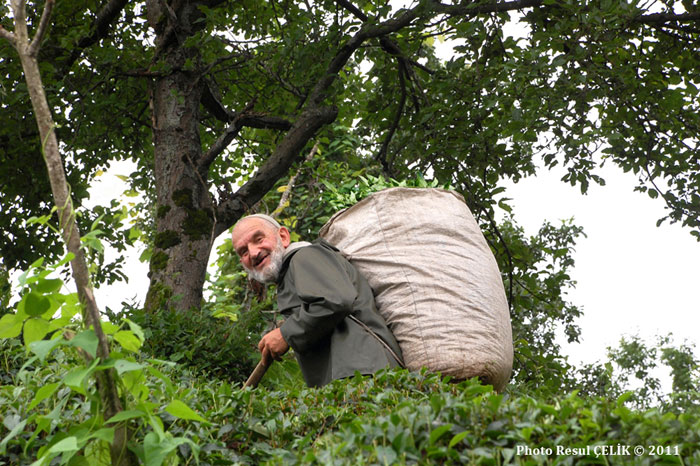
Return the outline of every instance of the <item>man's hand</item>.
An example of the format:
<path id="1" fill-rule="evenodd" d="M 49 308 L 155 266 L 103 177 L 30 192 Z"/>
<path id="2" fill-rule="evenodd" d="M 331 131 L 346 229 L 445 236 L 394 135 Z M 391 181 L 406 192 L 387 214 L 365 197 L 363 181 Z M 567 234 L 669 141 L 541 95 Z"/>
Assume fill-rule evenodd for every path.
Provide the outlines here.
<path id="1" fill-rule="evenodd" d="M 276 328 L 263 336 L 258 345 L 258 347 L 262 355 L 262 359 L 265 365 L 272 363 L 272 359 L 280 360 L 282 355 L 286 353 L 289 349 L 289 346 L 282 335 L 280 329 Z"/>

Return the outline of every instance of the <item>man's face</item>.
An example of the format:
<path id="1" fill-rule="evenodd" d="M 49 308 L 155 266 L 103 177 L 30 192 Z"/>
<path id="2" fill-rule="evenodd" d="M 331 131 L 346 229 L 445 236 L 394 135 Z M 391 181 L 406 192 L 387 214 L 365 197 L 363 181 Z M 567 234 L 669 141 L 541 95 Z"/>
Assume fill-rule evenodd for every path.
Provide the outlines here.
<path id="1" fill-rule="evenodd" d="M 234 229 L 232 236 L 233 246 L 240 259 L 242 264 L 251 277 L 257 281 L 264 283 L 271 283 L 276 281 L 282 264 L 285 249 L 289 244 L 289 232 L 284 228 L 277 230 L 265 220 L 257 218 L 241 221 Z"/>

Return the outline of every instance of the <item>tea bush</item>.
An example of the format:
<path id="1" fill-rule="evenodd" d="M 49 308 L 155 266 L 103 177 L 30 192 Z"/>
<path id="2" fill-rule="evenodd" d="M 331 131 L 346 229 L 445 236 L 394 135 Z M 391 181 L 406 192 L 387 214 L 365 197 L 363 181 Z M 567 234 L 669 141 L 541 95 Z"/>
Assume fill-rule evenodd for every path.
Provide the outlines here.
<path id="1" fill-rule="evenodd" d="M 169 310 L 163 310 L 157 313 L 148 313 L 135 308 L 125 315 L 143 327 L 146 337 L 142 351 L 151 356 L 183 364 L 201 373 L 235 382 L 243 381 L 249 376 L 256 364 L 257 344 L 265 323 L 259 313 L 253 312 L 242 313 L 235 325 L 229 320 L 217 318 L 200 311 L 185 313 Z"/>
<path id="2" fill-rule="evenodd" d="M 306 388 L 300 380 L 295 362 L 289 358 L 275 364 L 260 388 L 241 390 L 240 385 L 198 375 L 186 367 L 154 361 L 140 361 L 150 367 L 138 384 L 152 413 L 150 422 L 136 414 L 145 408 L 137 404 L 123 417 L 133 428 L 132 447 L 144 464 L 329 464 L 346 465 L 369 464 L 528 464 L 700 464 L 700 409 L 695 398 L 682 413 L 666 413 L 657 408 L 638 410 L 627 407 L 628 394 L 612 400 L 601 398 L 582 398 L 575 392 L 553 396 L 543 393 L 521 394 L 515 390 L 500 394 L 474 380 L 455 383 L 438 375 L 400 370 L 383 371 L 373 377 L 358 376 L 334 382 L 320 389 Z M 93 427 L 89 421 L 94 412 L 95 395 L 77 393 L 61 383 L 63 367 L 69 363 L 70 356 L 61 348 L 51 360 L 32 369 L 22 370 L 0 389 L 0 402 L 3 412 L 0 449 L 0 464 L 31 464 L 39 454 L 84 431 L 96 438 L 106 438 L 104 428 Z M 88 443 L 63 462 L 70 464 L 108 464 L 109 458 L 101 441 Z M 17 354 L 21 348 L 5 342 L 2 349 Z M 646 449 L 639 457 L 631 449 L 637 445 Z M 44 390 L 43 399 L 37 402 L 36 394 Z"/>

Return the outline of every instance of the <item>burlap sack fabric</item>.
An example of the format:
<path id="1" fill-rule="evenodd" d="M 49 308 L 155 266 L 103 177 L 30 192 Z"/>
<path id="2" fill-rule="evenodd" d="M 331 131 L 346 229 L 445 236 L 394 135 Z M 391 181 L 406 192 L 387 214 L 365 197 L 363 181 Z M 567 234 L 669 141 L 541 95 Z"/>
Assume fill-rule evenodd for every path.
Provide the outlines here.
<path id="1" fill-rule="evenodd" d="M 321 230 L 320 236 L 338 247 L 367 279 L 375 294 L 378 309 L 394 334 L 402 350 L 406 366 L 411 370 L 418 370 L 422 367 L 461 379 L 479 376 L 500 391 L 510 378 L 513 356 L 512 335 L 508 307 L 501 278 L 496 261 L 462 196 L 455 192 L 439 189 L 391 188 L 371 195 L 357 204 L 334 215 Z"/>

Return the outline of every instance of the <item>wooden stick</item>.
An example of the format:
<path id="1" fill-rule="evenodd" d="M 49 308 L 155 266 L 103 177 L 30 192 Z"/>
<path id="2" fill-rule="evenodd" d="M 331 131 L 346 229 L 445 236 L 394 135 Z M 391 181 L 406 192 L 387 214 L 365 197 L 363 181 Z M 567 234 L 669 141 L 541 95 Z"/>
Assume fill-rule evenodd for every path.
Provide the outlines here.
<path id="1" fill-rule="evenodd" d="M 261 359 L 243 386 L 243 388 L 249 387 L 253 388 L 257 387 L 257 386 L 274 360 L 270 358 L 267 364 L 264 363 L 263 359 Z"/>

